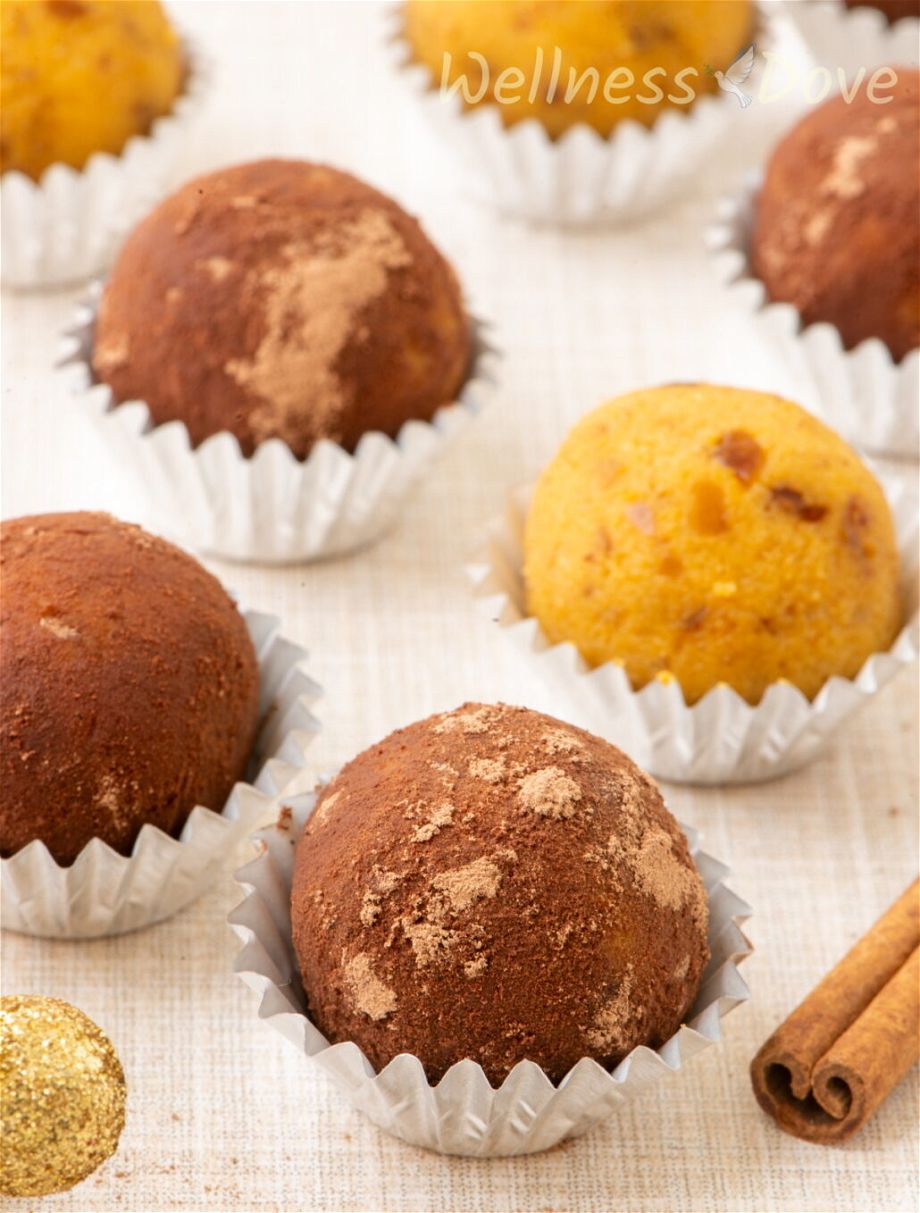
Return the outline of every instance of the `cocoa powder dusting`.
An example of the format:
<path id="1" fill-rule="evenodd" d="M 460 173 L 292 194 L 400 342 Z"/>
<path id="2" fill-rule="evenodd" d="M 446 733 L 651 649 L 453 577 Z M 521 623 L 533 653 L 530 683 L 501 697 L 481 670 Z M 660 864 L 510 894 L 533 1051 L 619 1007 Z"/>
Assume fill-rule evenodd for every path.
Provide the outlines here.
<path id="1" fill-rule="evenodd" d="M 449 959 L 449 955 L 458 937 L 457 932 L 449 929 L 437 922 L 425 921 L 415 921 L 409 916 L 400 921 L 403 932 L 410 944 L 415 955 L 415 963 L 418 968 L 425 968 L 437 962 Z"/>
<path id="2" fill-rule="evenodd" d="M 114 827 L 118 830 L 123 830 L 131 815 L 128 799 L 122 786 L 122 782 L 110 773 L 104 772 L 99 777 L 94 798 L 97 806 L 107 813 Z"/>
<path id="3" fill-rule="evenodd" d="M 343 793 L 340 789 L 324 796 L 315 810 L 310 820 L 311 826 L 321 826 L 326 822 L 332 811 L 341 798 Z"/>
<path id="4" fill-rule="evenodd" d="M 389 271 L 410 264 L 411 257 L 398 232 L 384 213 L 367 209 L 356 219 L 343 223 L 336 233 L 322 233 L 314 244 L 290 244 L 283 249 L 284 265 L 257 268 L 248 287 L 264 298 L 266 333 L 252 357 L 228 360 L 224 369 L 238 383 L 263 401 L 250 415 L 250 424 L 258 441 L 272 434 L 291 439 L 311 424 L 333 434 L 335 420 L 349 401 L 342 381 L 334 366 L 353 332 L 361 311 L 386 290 Z"/>
<path id="5" fill-rule="evenodd" d="M 541 734 L 541 742 L 544 749 L 550 754 L 565 754 L 570 755 L 584 749 L 583 744 L 575 734 L 563 729 L 550 729 Z"/>
<path id="6" fill-rule="evenodd" d="M 632 988 L 632 965 L 626 968 L 615 995 L 603 1004 L 596 1014 L 592 1026 L 586 1033 L 586 1038 L 593 1048 L 605 1052 L 620 1046 L 627 1037 L 631 1010 L 630 995 Z"/>
<path id="7" fill-rule="evenodd" d="M 486 707 L 470 711 L 445 714 L 434 727 L 433 731 L 438 734 L 448 733 L 458 731 L 468 735 L 475 735 L 487 732 L 494 715 L 493 709 Z"/>
<path id="8" fill-rule="evenodd" d="M 5 858 L 39 838 L 60 866 L 70 866 L 91 839 L 98 839 L 120 854 L 129 855 L 145 823 L 177 837 L 195 805 L 221 811 L 236 781 L 243 778 L 259 719 L 259 676 L 257 658 L 241 614 L 218 581 L 188 554 L 138 528 L 100 513 L 74 512 L 5 520 L 2 524 L 3 643 L 0 647 L 0 680 L 5 692 L 0 703 L 0 852 Z"/>
<path id="9" fill-rule="evenodd" d="M 124 333 L 117 333 L 111 335 L 107 340 L 97 342 L 93 355 L 94 366 L 99 373 L 116 369 L 128 362 L 130 354 L 130 344 L 129 339 Z"/>
<path id="10" fill-rule="evenodd" d="M 365 433 L 379 431 L 395 439 L 407 420 L 430 421 L 439 408 L 456 400 L 472 368 L 473 337 L 456 274 L 411 216 L 393 200 L 351 175 L 304 161 L 267 159 L 224 168 L 191 180 L 153 209 L 127 237 L 109 274 L 100 303 L 92 362 L 97 378 L 109 386 L 116 401 L 144 400 L 155 426 L 180 420 L 195 447 L 216 433 L 231 432 L 248 458 L 264 440 L 281 439 L 300 461 L 324 438 L 353 452 Z"/>
<path id="11" fill-rule="evenodd" d="M 577 782 L 558 767 L 554 766 L 538 770 L 522 778 L 518 784 L 518 798 L 525 808 L 544 816 L 559 819 L 569 818 L 576 812 L 577 804 L 582 798 L 581 790 Z"/>
<path id="12" fill-rule="evenodd" d="M 853 136 L 840 140 L 835 149 L 831 171 L 826 176 L 821 187 L 823 192 L 845 199 L 852 199 L 862 194 L 867 188 L 862 172 L 864 161 L 874 153 L 878 146 L 878 139 L 872 136 Z"/>
<path id="13" fill-rule="evenodd" d="M 451 803 L 443 803 L 435 809 L 428 821 L 418 828 L 412 836 L 412 842 L 426 842 L 438 834 L 443 827 L 452 824 L 454 807 Z"/>
<path id="14" fill-rule="evenodd" d="M 504 757 L 495 759 L 483 758 L 471 759 L 468 768 L 469 774 L 490 783 L 501 783 L 506 773 Z"/>
<path id="15" fill-rule="evenodd" d="M 771 301 L 789 303 L 798 311 L 803 327 L 818 323 L 832 324 L 848 351 L 871 337 L 883 341 L 897 362 L 920 345 L 920 312 L 916 304 L 920 282 L 920 178 L 917 149 L 920 144 L 920 75 L 915 68 L 898 68 L 894 85 L 881 106 L 868 90 L 858 90 L 853 99 L 838 95 L 813 108 L 790 130 L 771 155 L 758 197 L 750 249 L 753 275 L 761 280 Z"/>
<path id="16" fill-rule="evenodd" d="M 232 273 L 235 267 L 234 262 L 228 258 L 219 256 L 213 256 L 196 263 L 215 283 L 221 283 Z"/>
<path id="17" fill-rule="evenodd" d="M 60 639 L 70 639 L 78 636 L 79 632 L 74 628 L 64 623 L 60 620 L 53 616 L 45 616 L 39 619 L 39 626 Z"/>
<path id="18" fill-rule="evenodd" d="M 377 920 L 380 914 L 382 902 L 382 896 L 377 892 L 368 889 L 363 896 L 359 918 L 363 926 L 369 927 L 373 925 Z"/>
<path id="19" fill-rule="evenodd" d="M 396 889 L 403 878 L 400 874 L 396 872 L 383 870 L 379 867 L 375 867 L 373 871 L 373 879 L 377 889 L 384 896 L 388 895 Z"/>
<path id="20" fill-rule="evenodd" d="M 655 1046 L 674 1034 L 693 999 L 708 958 L 706 894 L 682 836 L 653 782 L 613 746 L 581 730 L 531 711 L 499 705 L 469 704 L 398 731 L 348 764 L 334 781 L 343 794 L 335 831 L 306 831 L 298 847 L 292 902 L 292 931 L 314 1021 L 330 1040 L 354 1040 L 378 1068 L 403 1051 L 419 1056 L 432 1082 L 463 1057 L 478 1060 L 492 1083 L 499 1083 L 523 1056 L 538 1062 L 556 1083 L 585 1055 L 611 1067 L 639 1042 Z M 445 774 L 451 783 L 450 823 L 443 814 Z M 345 987 L 351 998 L 344 1007 L 339 993 Z M 353 988 L 362 985 L 360 1008 Z"/>
<path id="21" fill-rule="evenodd" d="M 662 830 L 652 828 L 645 833 L 637 850 L 625 857 L 641 887 L 663 907 L 678 910 L 687 907 L 698 922 L 705 922 L 706 901 L 698 876 L 694 870 L 690 869 L 674 851 L 671 836 Z"/>
<path id="22" fill-rule="evenodd" d="M 397 1010 L 397 1002 L 394 992 L 381 981 L 374 973 L 369 956 L 365 953 L 359 953 L 343 965 L 343 970 L 354 1005 L 358 1011 L 375 1021 L 382 1020 Z"/>
<path id="23" fill-rule="evenodd" d="M 446 777 L 451 780 L 455 779 L 459 773 L 457 769 L 450 764 L 441 762 L 433 762 L 429 764 L 431 769 L 439 772 Z"/>
<path id="24" fill-rule="evenodd" d="M 498 890 L 502 875 L 496 864 L 484 856 L 462 867 L 442 873 L 432 879 L 432 887 L 446 895 L 451 910 L 455 913 L 461 913 L 480 898 L 492 898 Z"/>

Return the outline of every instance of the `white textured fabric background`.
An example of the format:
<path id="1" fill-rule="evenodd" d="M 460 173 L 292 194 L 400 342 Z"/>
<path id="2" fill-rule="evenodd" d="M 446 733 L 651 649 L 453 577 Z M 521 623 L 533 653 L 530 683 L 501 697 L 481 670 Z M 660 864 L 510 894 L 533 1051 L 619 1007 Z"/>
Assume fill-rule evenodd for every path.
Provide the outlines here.
<path id="1" fill-rule="evenodd" d="M 62 996 L 84 1009 L 110 1033 L 124 1063 L 130 1088 L 128 1123 L 117 1156 L 79 1189 L 45 1203 L 57 1210 L 915 1210 L 917 1075 L 911 1074 L 864 1132 L 843 1149 L 808 1146 L 782 1134 L 758 1111 L 746 1067 L 764 1038 L 914 876 L 916 867 L 916 679 L 906 672 L 840 734 L 822 761 L 778 783 L 726 790 L 664 789 L 673 812 L 703 831 L 706 849 L 732 865 L 731 884 L 756 910 L 748 931 L 758 950 L 743 968 L 754 999 L 725 1022 L 727 1041 L 626 1107 L 606 1125 L 541 1157 L 483 1162 L 436 1157 L 392 1140 L 362 1120 L 322 1075 L 255 1017 L 255 999 L 230 972 L 237 945 L 224 920 L 239 894 L 229 877 L 196 905 L 166 924 L 122 938 L 78 945 L 3 934 L 3 990 Z M 379 54 L 380 10 L 368 3 L 177 3 L 177 16 L 208 50 L 217 67 L 216 94 L 183 166 L 188 173 L 269 152 L 324 159 L 357 172 L 403 200 L 455 261 L 475 310 L 493 320 L 506 356 L 497 403 L 458 442 L 411 503 L 400 527 L 372 551 L 322 565 L 282 570 L 211 564 L 250 604 L 280 614 L 288 635 L 310 647 L 310 669 L 327 691 L 318 709 L 325 728 L 312 753 L 319 768 L 330 770 L 396 726 L 469 698 L 499 698 L 553 711 L 554 703 L 472 605 L 462 566 L 511 487 L 533 476 L 580 413 L 621 390 L 662 381 L 704 378 L 802 395 L 726 303 L 707 271 L 700 235 L 716 194 L 758 161 L 770 138 L 768 117 L 753 107 L 738 119 L 736 139 L 699 170 L 692 197 L 649 223 L 613 233 L 565 233 L 515 226 L 463 201 L 454 176 Z M 97 506 L 143 521 L 134 493 L 96 443 L 49 368 L 76 291 L 3 297 L 3 514 Z"/>

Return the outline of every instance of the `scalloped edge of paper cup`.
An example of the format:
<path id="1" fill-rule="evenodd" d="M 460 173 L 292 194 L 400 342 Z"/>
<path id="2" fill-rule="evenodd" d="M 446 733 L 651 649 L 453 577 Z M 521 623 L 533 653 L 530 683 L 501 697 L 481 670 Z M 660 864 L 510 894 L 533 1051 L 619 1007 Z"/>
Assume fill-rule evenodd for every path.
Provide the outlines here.
<path id="1" fill-rule="evenodd" d="M 719 200 L 716 220 L 706 229 L 705 240 L 717 274 L 738 306 L 749 312 L 764 335 L 779 349 L 785 361 L 803 383 L 803 404 L 860 449 L 891 458 L 916 459 L 920 453 L 920 420 L 917 403 L 920 396 L 920 349 L 913 350 L 898 364 L 882 341 L 874 337 L 847 351 L 836 328 L 828 323 L 803 324 L 800 313 L 792 304 L 768 302 L 764 285 L 751 271 L 749 254 L 754 208 L 763 175 L 751 174 L 737 193 Z"/>
<path id="2" fill-rule="evenodd" d="M 36 936 L 81 939 L 120 934 L 154 924 L 176 913 L 201 895 L 212 884 L 240 844 L 259 825 L 277 814 L 276 797 L 306 763 L 305 752 L 321 726 L 309 709 L 322 692 L 300 666 L 307 658 L 307 651 L 282 637 L 278 618 L 256 611 L 242 610 L 258 659 L 260 674 L 260 727 L 250 763 L 258 772 L 252 783 L 237 782 L 221 813 L 199 806 L 193 809 L 177 838 L 152 825 L 144 825 L 129 857 L 118 853 L 100 839 L 92 839 L 69 867 L 58 865 L 43 842 L 35 840 L 9 858 L 0 860 L 0 920 L 4 928 Z"/>
<path id="3" fill-rule="evenodd" d="M 139 401 L 116 403 L 108 386 L 95 381 L 91 365 L 96 310 L 104 284 L 98 281 L 77 309 L 73 324 L 65 333 L 57 360 L 101 437 L 146 490 L 151 515 L 158 526 L 198 550 L 234 561 L 273 564 L 305 562 L 343 554 L 374 543 L 394 525 L 404 503 L 433 461 L 473 417 L 486 407 L 497 386 L 498 350 L 487 336 L 488 326 L 470 313 L 475 342 L 470 372 L 457 401 L 440 407 L 430 422 L 410 418 L 393 439 L 379 431 L 364 433 L 353 454 L 329 440 L 320 440 L 301 462 L 279 438 L 262 443 L 251 457 L 245 457 L 235 436 L 224 430 L 193 447 L 187 427 L 178 420 L 154 426 L 147 405 Z"/>
<path id="4" fill-rule="evenodd" d="M 404 81 L 441 145 L 452 148 L 463 168 L 463 186 L 471 195 L 504 215 L 540 224 L 568 227 L 624 223 L 649 215 L 671 201 L 688 178 L 700 169 L 724 132 L 741 111 L 734 97 L 727 93 L 703 94 L 687 109 L 667 108 L 649 128 L 629 118 L 620 122 L 606 139 L 584 121 L 576 124 L 554 141 L 535 117 L 505 128 L 495 103 L 466 108 L 457 93 L 442 96 L 429 69 L 413 59 L 412 48 L 403 36 L 400 7 L 396 4 L 387 15 L 384 38 L 391 68 Z M 760 8 L 756 44 L 769 50 L 777 38 L 772 16 Z"/>
<path id="5" fill-rule="evenodd" d="M 636 692 L 621 665 L 613 662 L 590 668 L 572 643 L 550 644 L 536 618 L 527 615 L 523 577 L 523 530 L 533 490 L 532 484 L 512 492 L 503 517 L 492 522 L 481 558 L 468 567 L 476 602 L 494 620 L 570 710 L 573 721 L 622 747 L 640 765 L 661 779 L 690 784 L 729 784 L 766 781 L 784 775 L 811 761 L 846 718 L 876 694 L 900 669 L 916 660 L 918 651 L 917 584 L 917 515 L 915 505 L 902 485 L 879 474 L 893 513 L 900 552 L 905 624 L 889 650 L 870 656 L 854 679 L 831 677 L 812 701 L 788 682 L 772 684 L 756 707 L 725 684 L 715 687 L 693 705 L 687 705 L 677 680 L 653 681 Z"/>
<path id="6" fill-rule="evenodd" d="M 819 65 L 835 68 L 840 67 L 849 78 L 862 67 L 868 72 L 879 66 L 917 66 L 920 59 L 920 18 L 909 16 L 889 25 L 882 12 L 869 6 L 847 9 L 841 0 L 791 0 L 786 9 L 807 47 Z"/>
<path id="7" fill-rule="evenodd" d="M 707 890 L 710 912 L 709 941 L 712 954 L 696 1001 L 686 1023 L 660 1048 L 637 1047 L 611 1072 L 587 1057 L 578 1062 L 556 1087 L 536 1063 L 520 1061 L 498 1089 L 491 1086 L 479 1063 L 467 1059 L 453 1066 L 436 1086 L 429 1083 L 419 1058 L 402 1053 L 378 1073 L 354 1042 L 330 1044 L 309 1019 L 291 939 L 290 902 L 295 846 L 317 799 L 315 791 L 285 799 L 280 821 L 255 835 L 262 852 L 235 874 L 246 895 L 227 920 L 243 944 L 233 971 L 259 995 L 258 1014 L 305 1055 L 314 1059 L 350 1099 L 352 1105 L 382 1129 L 406 1142 L 445 1154 L 490 1157 L 534 1153 L 586 1132 L 613 1113 L 619 1104 L 662 1076 L 679 1070 L 693 1056 L 722 1039 L 721 1019 L 751 995 L 737 967 L 753 949 L 739 926 L 751 915 L 751 908 L 723 884 L 729 869 L 700 850 L 697 832 L 683 827 Z"/>
<path id="8" fill-rule="evenodd" d="M 37 182 L 12 169 L 0 177 L 0 255 L 3 285 L 24 289 L 66 285 L 83 281 L 105 269 L 124 236 L 171 185 L 175 160 L 192 124 L 199 117 L 212 86 L 213 68 L 194 42 L 182 39 L 188 69 L 184 86 L 171 111 L 155 120 L 148 134 L 132 136 L 119 154 L 94 153 L 81 170 L 61 163 L 52 164 Z"/>

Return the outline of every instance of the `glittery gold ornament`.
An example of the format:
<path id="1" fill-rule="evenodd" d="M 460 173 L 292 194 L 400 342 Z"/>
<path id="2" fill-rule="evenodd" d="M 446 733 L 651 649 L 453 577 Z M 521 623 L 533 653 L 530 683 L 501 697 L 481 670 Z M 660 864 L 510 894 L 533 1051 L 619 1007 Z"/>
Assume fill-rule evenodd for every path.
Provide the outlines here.
<path id="1" fill-rule="evenodd" d="M 69 1189 L 81 1181 L 114 1153 L 124 1124 L 126 1091 L 123 1069 L 108 1038 L 92 1020 L 65 1001 L 37 996 L 9 996 L 0 998 L 0 1193 L 15 1196 L 40 1196 Z"/>

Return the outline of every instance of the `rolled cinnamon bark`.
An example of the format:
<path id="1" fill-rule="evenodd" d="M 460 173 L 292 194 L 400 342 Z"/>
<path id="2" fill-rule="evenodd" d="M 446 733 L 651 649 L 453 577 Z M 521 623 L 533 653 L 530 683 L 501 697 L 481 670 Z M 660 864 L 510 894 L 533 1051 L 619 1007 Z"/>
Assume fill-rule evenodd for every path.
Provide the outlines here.
<path id="1" fill-rule="evenodd" d="M 840 1142 L 853 1134 L 869 1118 L 920 1054 L 920 882 L 915 881 L 763 1045 L 751 1064 L 751 1078 L 758 1102 L 783 1130 L 813 1142 Z"/>

